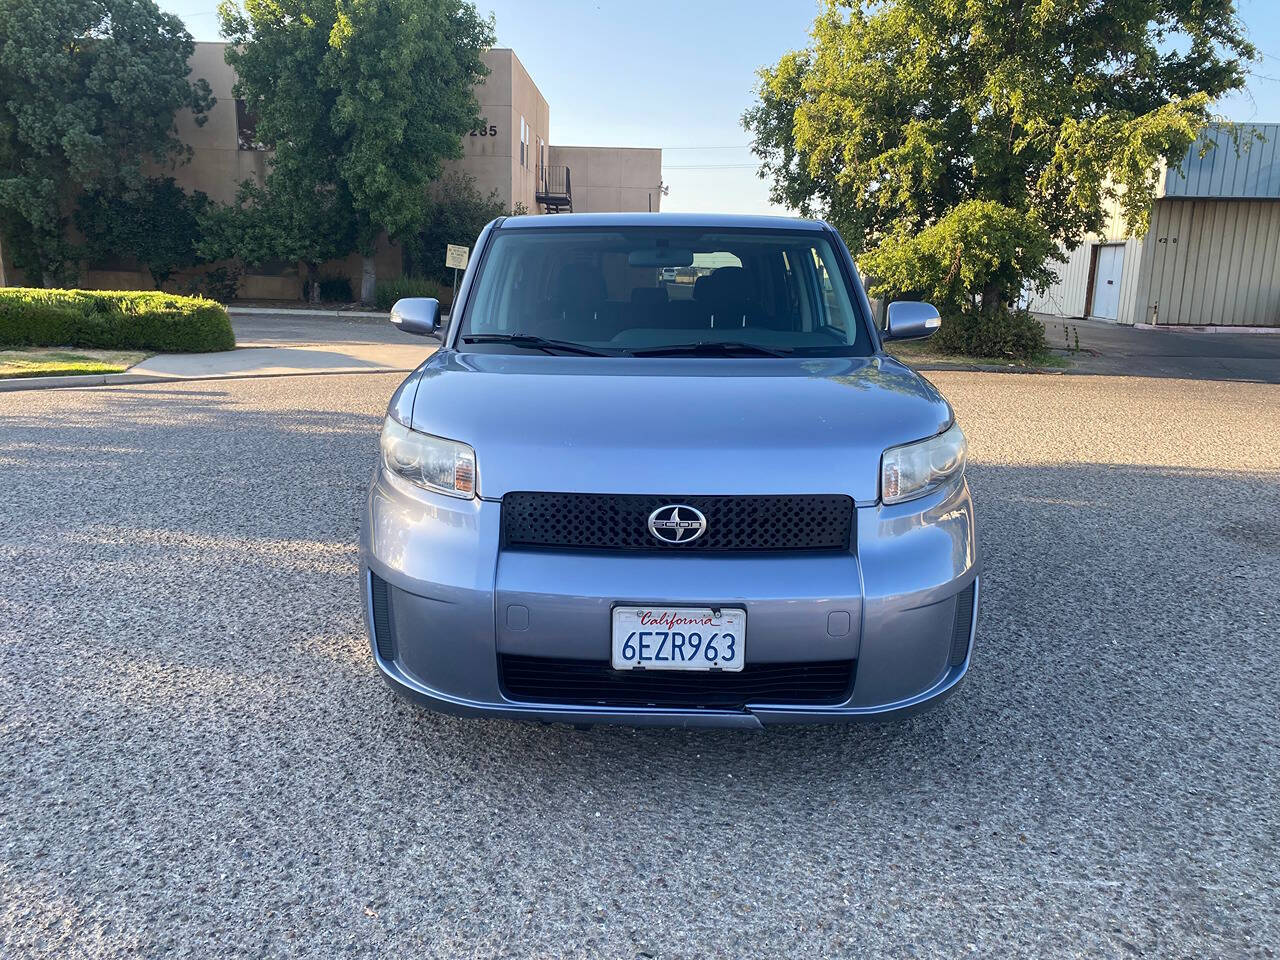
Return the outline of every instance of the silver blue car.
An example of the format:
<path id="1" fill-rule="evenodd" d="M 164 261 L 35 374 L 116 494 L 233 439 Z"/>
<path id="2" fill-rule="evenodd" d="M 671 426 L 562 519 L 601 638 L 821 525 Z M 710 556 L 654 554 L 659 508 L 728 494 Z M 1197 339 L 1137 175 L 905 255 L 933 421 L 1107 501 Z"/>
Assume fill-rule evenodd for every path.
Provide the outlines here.
<path id="1" fill-rule="evenodd" d="M 396 690 L 438 711 L 585 724 L 608 722 L 752 728 L 768 723 L 841 721 L 902 715 L 937 701 L 955 688 L 970 667 L 981 570 L 973 504 L 965 477 L 966 441 L 950 406 L 931 383 L 884 352 L 885 339 L 926 337 L 941 323 L 936 309 L 918 302 L 892 302 L 881 333 L 846 245 L 826 223 L 781 218 L 664 214 L 587 214 L 499 218 L 482 231 L 446 324 L 435 299 L 400 300 L 390 318 L 406 333 L 441 337 L 442 347 L 400 385 L 390 401 L 364 515 L 361 558 L 365 612 L 376 667 Z"/>

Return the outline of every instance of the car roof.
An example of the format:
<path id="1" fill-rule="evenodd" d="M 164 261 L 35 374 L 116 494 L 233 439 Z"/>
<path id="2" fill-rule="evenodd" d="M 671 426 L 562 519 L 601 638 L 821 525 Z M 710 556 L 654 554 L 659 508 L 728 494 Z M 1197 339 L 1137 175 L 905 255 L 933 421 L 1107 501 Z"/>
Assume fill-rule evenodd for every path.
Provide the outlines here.
<path id="1" fill-rule="evenodd" d="M 689 227 L 700 228 L 761 228 L 820 231 L 827 227 L 823 221 L 776 216 L 706 213 L 665 213 L 627 212 L 623 213 L 582 213 L 511 216 L 503 219 L 499 225 L 500 230 L 549 228 Z"/>

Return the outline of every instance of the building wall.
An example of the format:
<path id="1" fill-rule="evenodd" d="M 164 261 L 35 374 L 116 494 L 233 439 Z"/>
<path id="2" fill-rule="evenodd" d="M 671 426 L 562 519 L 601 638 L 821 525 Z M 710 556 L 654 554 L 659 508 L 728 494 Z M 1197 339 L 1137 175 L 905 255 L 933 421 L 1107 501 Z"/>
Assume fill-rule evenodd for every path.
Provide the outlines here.
<path id="1" fill-rule="evenodd" d="M 511 52 L 512 70 L 511 95 L 512 99 L 511 128 L 513 137 L 511 167 L 512 208 L 519 203 L 529 212 L 537 212 L 535 196 L 539 170 L 538 143 L 542 142 L 545 154 L 550 135 L 548 104 L 518 58 Z M 522 118 L 529 124 L 528 142 L 523 163 L 520 156 L 519 141 L 520 122 Z"/>
<path id="2" fill-rule="evenodd" d="M 484 52 L 483 59 L 490 72 L 489 77 L 475 88 L 484 124 L 463 139 L 464 158 L 448 163 L 446 169 L 465 173 L 475 179 L 477 188 L 484 196 L 496 192 L 505 209 L 510 210 L 520 202 L 531 212 L 535 211 L 536 146 L 539 138 L 545 144 L 549 138 L 549 107 L 532 79 L 512 50 L 495 48 Z M 528 155 L 522 165 L 520 154 L 520 131 L 522 117 L 530 127 Z"/>
<path id="3" fill-rule="evenodd" d="M 246 180 L 262 181 L 266 173 L 268 153 L 264 151 L 239 149 L 236 108 L 234 92 L 235 74 L 224 58 L 226 43 L 197 43 L 191 61 L 191 80 L 202 78 L 208 82 L 217 101 L 202 125 L 197 125 L 190 111 L 181 111 L 175 118 L 178 135 L 192 150 L 191 161 L 174 169 L 152 167 L 152 175 L 171 176 L 188 192 L 201 190 L 218 203 L 233 202 L 240 183 Z"/>
<path id="4" fill-rule="evenodd" d="M 662 152 L 660 148 L 631 148 L 564 146 L 555 145 L 549 149 L 549 165 L 568 165 L 571 177 L 574 212 L 596 212 L 659 211 L 661 196 L 659 187 L 661 180 Z"/>
<path id="5" fill-rule="evenodd" d="M 1158 316 L 1158 323 L 1174 325 L 1280 326 L 1280 200 L 1166 199 L 1156 202 L 1137 286 L 1137 322 L 1150 323 Z"/>

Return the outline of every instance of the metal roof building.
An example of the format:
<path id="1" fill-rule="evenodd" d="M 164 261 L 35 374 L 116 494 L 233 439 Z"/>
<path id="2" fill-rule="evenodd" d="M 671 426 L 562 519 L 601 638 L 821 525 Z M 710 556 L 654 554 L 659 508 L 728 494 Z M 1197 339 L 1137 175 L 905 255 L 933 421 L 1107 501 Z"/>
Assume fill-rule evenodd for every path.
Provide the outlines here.
<path id="1" fill-rule="evenodd" d="M 1130 237 L 1115 210 L 1103 234 L 1090 237 L 1058 266 L 1056 282 L 1042 295 L 1031 294 L 1023 300 L 1034 311 L 1062 317 L 1095 317 L 1127 324 L 1200 325 L 1247 327 L 1280 327 L 1280 124 L 1240 125 L 1238 149 L 1227 129 L 1212 125 L 1189 150 L 1180 167 L 1166 169 L 1152 212 L 1150 228 L 1144 237 Z"/>

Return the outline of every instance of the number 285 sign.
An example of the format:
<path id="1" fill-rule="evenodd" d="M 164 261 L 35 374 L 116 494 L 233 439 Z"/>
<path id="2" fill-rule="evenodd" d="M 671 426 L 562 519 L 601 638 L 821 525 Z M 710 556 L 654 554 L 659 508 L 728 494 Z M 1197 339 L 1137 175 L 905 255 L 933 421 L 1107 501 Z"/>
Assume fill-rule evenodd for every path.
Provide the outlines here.
<path id="1" fill-rule="evenodd" d="M 471 130 L 468 134 L 472 137 L 480 136 L 481 137 L 494 137 L 498 135 L 497 126 L 492 123 L 487 126 L 482 126 Z"/>

